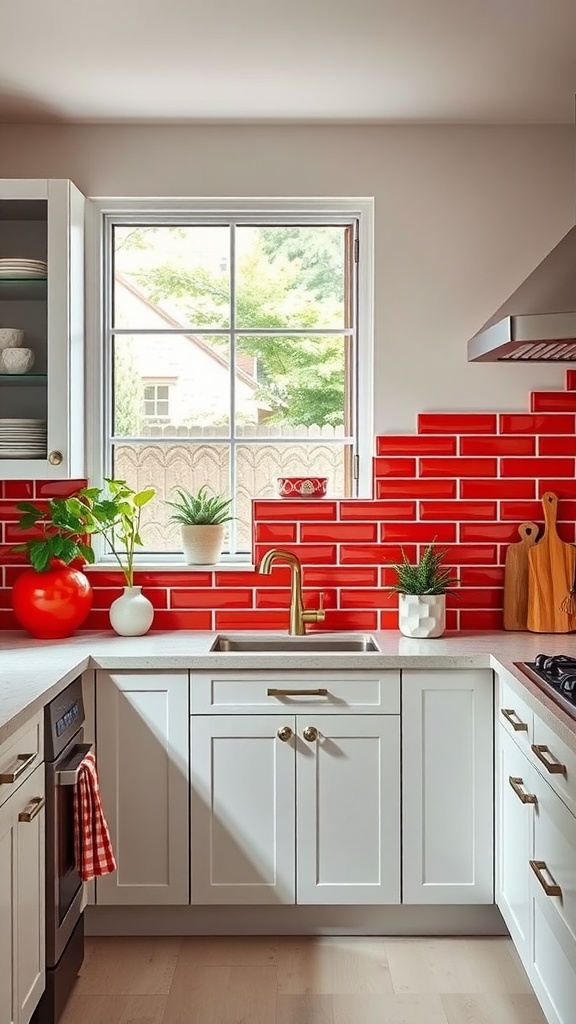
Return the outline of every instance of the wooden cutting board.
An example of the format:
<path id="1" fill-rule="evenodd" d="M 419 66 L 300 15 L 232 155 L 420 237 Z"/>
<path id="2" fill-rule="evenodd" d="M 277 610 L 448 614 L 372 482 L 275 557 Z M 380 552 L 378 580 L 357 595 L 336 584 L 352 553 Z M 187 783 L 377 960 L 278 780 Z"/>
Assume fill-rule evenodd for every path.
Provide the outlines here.
<path id="1" fill-rule="evenodd" d="M 536 541 L 538 533 L 538 526 L 531 522 L 524 522 L 519 527 L 518 532 L 521 538 L 520 542 L 511 543 L 507 548 L 505 565 L 504 584 L 504 629 L 509 630 L 527 630 L 528 600 L 529 550 Z"/>
<path id="2" fill-rule="evenodd" d="M 527 626 L 528 630 L 536 632 L 564 633 L 576 630 L 576 617 L 561 610 L 561 603 L 568 595 L 573 584 L 576 559 L 576 548 L 572 545 L 564 542 L 558 537 L 556 526 L 558 498 L 553 492 L 546 492 L 542 498 L 545 521 L 545 531 L 540 540 L 529 549 L 529 585 Z"/>

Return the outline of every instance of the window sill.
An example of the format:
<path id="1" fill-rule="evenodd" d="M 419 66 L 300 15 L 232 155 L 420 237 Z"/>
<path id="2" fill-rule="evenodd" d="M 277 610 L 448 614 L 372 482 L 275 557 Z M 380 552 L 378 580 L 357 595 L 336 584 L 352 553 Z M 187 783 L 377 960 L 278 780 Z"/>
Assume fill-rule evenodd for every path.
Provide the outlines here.
<path id="1" fill-rule="evenodd" d="M 243 562 L 228 561 L 211 564 L 188 564 L 181 562 L 159 561 L 143 561 L 134 564 L 135 573 L 142 571 L 147 573 L 155 571 L 160 572 L 180 572 L 184 573 L 195 572 L 200 572 L 204 573 L 218 571 L 251 572 L 255 571 L 255 565 L 251 562 L 241 561 Z M 85 572 L 121 572 L 120 568 L 116 562 L 98 562 L 84 567 Z"/>

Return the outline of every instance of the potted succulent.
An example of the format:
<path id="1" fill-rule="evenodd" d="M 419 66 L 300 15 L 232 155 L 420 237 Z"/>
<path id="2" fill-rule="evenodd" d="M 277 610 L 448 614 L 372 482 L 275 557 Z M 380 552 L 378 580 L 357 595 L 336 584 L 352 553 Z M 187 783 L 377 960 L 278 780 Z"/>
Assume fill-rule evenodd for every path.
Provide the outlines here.
<path id="1" fill-rule="evenodd" d="M 441 636 L 445 629 L 445 617 L 446 593 L 457 581 L 451 570 L 442 566 L 446 551 L 436 551 L 432 542 L 425 550 L 417 564 L 411 564 L 402 548 L 403 561 L 393 566 L 397 574 L 397 581 L 391 589 L 399 594 L 399 629 L 405 636 L 420 638 L 433 638 Z"/>
<path id="2" fill-rule="evenodd" d="M 203 485 L 195 494 L 183 488 L 175 488 L 176 499 L 165 502 L 172 510 L 169 520 L 180 524 L 184 557 L 187 564 L 215 564 L 220 560 L 226 523 L 234 518 L 230 513 L 232 499 L 210 491 L 208 485 Z"/>

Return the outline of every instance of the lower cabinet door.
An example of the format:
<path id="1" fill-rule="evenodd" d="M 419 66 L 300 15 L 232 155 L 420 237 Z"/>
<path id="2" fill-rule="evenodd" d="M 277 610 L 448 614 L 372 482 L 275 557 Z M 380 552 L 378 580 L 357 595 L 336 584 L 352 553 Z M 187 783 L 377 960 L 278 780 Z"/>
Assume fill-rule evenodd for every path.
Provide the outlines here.
<path id="1" fill-rule="evenodd" d="M 96 675 L 96 723 L 97 763 L 103 807 L 109 828 L 119 870 L 96 880 L 96 904 L 113 905 L 187 904 L 189 900 L 189 792 L 188 769 L 189 733 L 189 680 L 187 671 L 158 672 L 98 671 Z"/>
<path id="2" fill-rule="evenodd" d="M 16 994 L 15 950 L 16 940 L 16 853 L 17 825 L 13 809 L 13 799 L 8 799 L 0 809 L 0 1024 L 15 1024 L 17 1003 Z"/>
<path id="3" fill-rule="evenodd" d="M 531 968 L 529 972 L 530 981 L 539 1000 L 549 1024 L 574 1024 L 576 1017 L 576 945 L 573 936 L 550 902 L 531 871 L 531 881 L 533 925 L 533 944 Z"/>
<path id="4" fill-rule="evenodd" d="M 193 904 L 292 904 L 295 897 L 295 723 L 294 716 L 218 716 L 193 716 L 191 730 L 191 891 Z"/>
<path id="5" fill-rule="evenodd" d="M 532 855 L 534 820 L 536 798 L 530 784 L 532 769 L 526 757 L 503 727 L 497 728 L 499 752 L 498 758 L 497 843 L 497 903 L 525 968 L 529 971 L 530 947 L 530 895 L 529 862 Z"/>
<path id="6" fill-rule="evenodd" d="M 40 765 L 19 789 L 11 802 L 17 802 L 17 944 L 17 978 L 18 1024 L 28 1024 L 45 986 L 45 852 L 44 765 Z"/>
<path id="7" fill-rule="evenodd" d="M 297 716 L 297 789 L 296 798 L 297 832 L 297 903 L 302 904 L 399 904 L 400 898 L 400 716 L 320 715 L 311 712 L 309 716 Z"/>

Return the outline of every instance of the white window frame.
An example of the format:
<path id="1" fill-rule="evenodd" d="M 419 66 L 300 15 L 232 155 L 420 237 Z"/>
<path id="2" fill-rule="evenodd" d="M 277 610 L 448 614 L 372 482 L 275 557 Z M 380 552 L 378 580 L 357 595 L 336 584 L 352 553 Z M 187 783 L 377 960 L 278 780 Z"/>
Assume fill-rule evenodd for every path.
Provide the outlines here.
<path id="1" fill-rule="evenodd" d="M 343 219 L 356 219 L 358 226 L 357 361 L 356 444 L 357 498 L 372 497 L 372 466 L 374 410 L 374 201 L 373 197 L 239 198 L 122 198 L 88 197 L 86 212 L 86 461 L 88 478 L 92 486 L 103 486 L 105 447 L 111 410 L 106 407 L 106 393 L 103 337 L 105 328 L 106 287 L 104 254 L 110 219 L 116 217 L 133 218 L 135 225 L 148 217 L 176 217 L 188 214 L 199 214 L 208 218 L 242 215 L 280 220 L 284 217 L 297 218 L 299 224 L 329 222 L 342 223 Z M 188 572 L 195 567 L 182 564 L 181 556 L 168 554 L 155 556 L 146 553 L 135 560 L 140 568 L 179 568 Z M 101 538 L 93 538 L 97 564 L 108 570 L 115 559 L 105 551 Z M 236 555 L 222 558 L 223 564 L 250 567 L 249 559 Z"/>

